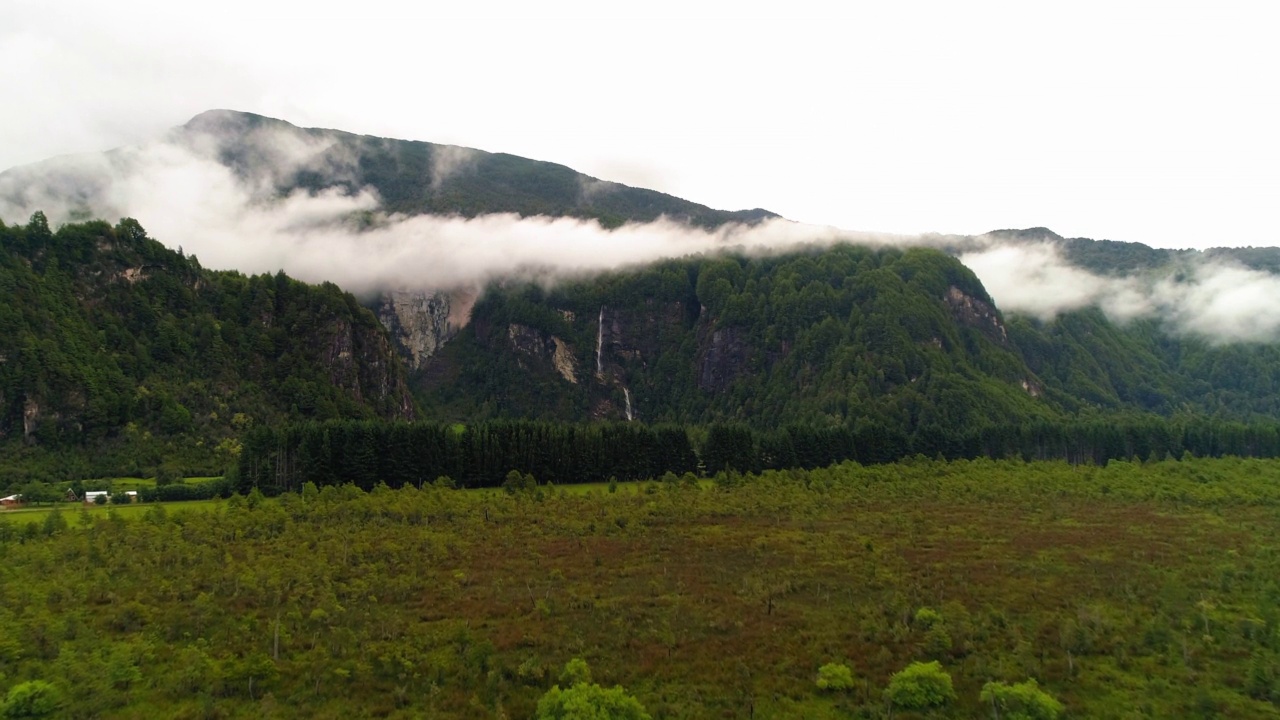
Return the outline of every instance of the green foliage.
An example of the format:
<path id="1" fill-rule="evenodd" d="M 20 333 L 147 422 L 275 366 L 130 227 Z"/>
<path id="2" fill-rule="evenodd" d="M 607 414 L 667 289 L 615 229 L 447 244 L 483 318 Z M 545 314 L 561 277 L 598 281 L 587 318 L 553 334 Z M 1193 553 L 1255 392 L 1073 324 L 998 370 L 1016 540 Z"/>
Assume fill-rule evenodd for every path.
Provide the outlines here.
<path id="1" fill-rule="evenodd" d="M 580 658 L 572 658 L 564 667 L 559 677 L 559 681 L 567 686 L 571 686 L 583 683 L 590 683 L 592 679 L 590 669 L 587 663 Z"/>
<path id="2" fill-rule="evenodd" d="M 696 469 L 698 461 L 684 428 L 633 423 L 580 426 L 540 422 L 503 422 L 475 423 L 461 428 L 435 423 L 397 423 L 349 421 L 258 427 L 246 433 L 239 461 L 240 492 L 256 486 L 271 494 L 296 490 L 308 481 L 324 487 L 349 479 L 367 491 L 380 481 L 394 488 L 422 485 L 425 477 L 447 477 L 466 487 L 504 487 L 511 495 L 535 491 L 538 481 L 559 485 L 601 481 L 610 476 L 625 480 L 654 477 L 668 470 L 681 474 Z"/>
<path id="3" fill-rule="evenodd" d="M 47 536 L 40 530 L 46 509 L 0 512 L 0 662 L 6 685 L 42 679 L 63 691 L 58 717 L 182 717 L 200 710 L 207 695 L 227 717 L 258 717 L 274 698 L 290 698 L 290 715 L 461 718 L 494 715 L 531 718 L 563 660 L 591 652 L 596 678 L 566 675 L 559 688 L 618 684 L 656 717 L 879 717 L 892 674 L 923 657 L 925 636 L 943 626 L 953 640 L 946 657 L 957 697 L 934 715 L 989 718 L 992 704 L 978 700 L 984 682 L 1031 677 L 1080 717 L 1116 717 L 1135 710 L 1151 717 L 1196 717 L 1211 709 L 1226 717 L 1266 717 L 1273 711 L 1277 653 L 1273 578 L 1280 576 L 1280 554 L 1273 551 L 1280 461 L 1233 458 L 1110 463 L 1104 466 L 988 459 L 948 462 L 921 457 L 899 463 L 748 472 L 711 490 L 651 482 L 653 493 L 560 486 L 537 505 L 495 490 L 455 491 L 428 483 L 364 491 L 354 485 L 316 485 L 249 504 L 242 494 L 192 513 L 161 505 L 89 510 L 66 517 L 71 527 Z M 814 671 L 839 651 L 855 681 L 848 692 L 823 692 Z M 924 604 L 944 619 L 926 631 L 913 618 Z M 1204 692 L 1185 692 L 1190 671 Z"/>
<path id="4" fill-rule="evenodd" d="M 938 251 L 876 251 L 850 245 L 764 257 L 703 257 L 659 262 L 646 268 L 563 284 L 551 292 L 511 283 L 489 288 L 472 309 L 474 332 L 451 341 L 433 361 L 435 369 L 422 378 L 429 411 L 444 421 L 497 417 L 579 420 L 602 415 L 623 417 L 620 385 L 628 391 L 638 417 L 657 422 L 776 428 L 790 424 L 829 428 L 863 420 L 907 436 L 919 426 L 950 426 L 1053 415 L 1057 408 L 1029 396 L 1021 386 L 1029 373 L 999 330 L 999 316 L 973 273 Z M 600 368 L 588 382 L 565 383 L 547 351 L 554 339 L 576 350 L 580 365 Z M 713 449 L 727 439 L 726 455 L 715 460 L 745 471 L 755 457 L 726 438 L 712 437 Z M 512 333 L 518 331 L 524 350 L 512 350 Z"/>
<path id="5" fill-rule="evenodd" d="M 943 621 L 941 614 L 931 608 L 925 607 L 921 607 L 916 612 L 914 616 L 914 623 L 919 627 L 925 630 L 931 629 Z"/>
<path id="6" fill-rule="evenodd" d="M 62 705 L 62 694 L 56 686 L 43 680 L 32 680 L 13 686 L 8 692 L 0 706 L 0 718 L 11 719 L 39 718 L 52 717 Z"/>
<path id="7" fill-rule="evenodd" d="M 166 250 L 130 218 L 114 226 L 98 221 L 65 225 L 50 233 L 44 220 L 35 217 L 29 226 L 0 226 L 0 354 L 7 359 L 0 367 L 0 467 L 6 476 L 37 479 L 141 474 L 143 467 L 216 474 L 234 454 L 235 440 L 249 416 L 263 423 L 305 419 L 403 417 L 411 404 L 401 368 L 377 319 L 351 296 L 331 284 L 311 287 L 280 274 L 246 277 L 238 273 L 207 271 L 192 257 Z M 351 353 L 350 362 L 334 364 L 339 343 Z"/>
<path id="8" fill-rule="evenodd" d="M 892 707 L 910 710 L 925 710 L 943 706 L 955 700 L 956 696 L 950 676 L 936 660 L 926 663 L 914 662 L 892 676 L 885 691 L 885 697 Z"/>
<path id="9" fill-rule="evenodd" d="M 816 685 L 820 690 L 841 691 L 849 690 L 855 686 L 852 671 L 847 665 L 840 663 L 828 663 L 819 667 Z"/>
<path id="10" fill-rule="evenodd" d="M 564 690 L 558 685 L 552 687 L 537 703 L 536 720 L 652 720 L 641 703 L 619 686 L 606 689 L 599 685 L 580 682 Z"/>
<path id="11" fill-rule="evenodd" d="M 980 696 L 980 701 L 991 706 L 994 717 L 1009 720 L 1057 720 L 1063 714 L 1064 706 L 1052 696 L 1041 689 L 1034 678 L 1026 681 L 1010 685 L 1002 682 L 988 682 L 983 686 Z"/>

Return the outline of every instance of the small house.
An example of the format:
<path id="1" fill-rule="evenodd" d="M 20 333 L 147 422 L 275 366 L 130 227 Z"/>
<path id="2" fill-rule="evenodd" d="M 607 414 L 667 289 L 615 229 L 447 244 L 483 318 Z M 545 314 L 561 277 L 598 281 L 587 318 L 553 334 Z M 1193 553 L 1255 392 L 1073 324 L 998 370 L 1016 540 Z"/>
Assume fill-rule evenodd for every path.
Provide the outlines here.
<path id="1" fill-rule="evenodd" d="M 0 498 L 0 507 L 7 508 L 12 508 L 21 506 L 21 494 L 14 494 L 6 497 Z"/>

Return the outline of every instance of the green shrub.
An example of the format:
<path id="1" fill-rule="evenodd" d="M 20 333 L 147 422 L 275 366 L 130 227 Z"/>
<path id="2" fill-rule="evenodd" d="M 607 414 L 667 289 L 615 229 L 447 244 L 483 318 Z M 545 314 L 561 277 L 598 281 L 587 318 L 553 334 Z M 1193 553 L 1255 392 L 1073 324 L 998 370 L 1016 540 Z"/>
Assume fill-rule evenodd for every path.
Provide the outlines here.
<path id="1" fill-rule="evenodd" d="M 834 691 L 844 691 L 852 688 L 854 684 L 853 672 L 847 665 L 840 663 L 828 663 L 819 668 L 816 684 L 819 689 Z"/>

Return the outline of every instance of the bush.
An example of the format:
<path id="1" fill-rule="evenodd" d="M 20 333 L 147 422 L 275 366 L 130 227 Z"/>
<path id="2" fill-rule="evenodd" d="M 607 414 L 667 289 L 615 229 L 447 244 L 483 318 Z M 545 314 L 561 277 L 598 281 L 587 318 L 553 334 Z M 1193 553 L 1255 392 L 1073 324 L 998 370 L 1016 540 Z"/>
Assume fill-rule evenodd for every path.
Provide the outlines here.
<path id="1" fill-rule="evenodd" d="M 538 701 L 536 720 L 596 720 L 602 718 L 613 720 L 652 720 L 641 703 L 619 686 L 607 689 L 595 684 L 579 684 L 563 691 L 557 684 Z"/>
<path id="2" fill-rule="evenodd" d="M 950 675 L 943 670 L 939 662 L 933 661 L 927 663 L 914 662 L 903 670 L 893 675 L 885 692 L 885 697 L 892 706 L 909 710 L 923 710 L 943 706 L 956 698 Z"/>
<path id="3" fill-rule="evenodd" d="M 1040 689 L 1035 679 L 1030 679 L 1022 683 L 1011 685 L 1001 682 L 988 682 L 983 688 L 980 695 L 981 702 L 990 704 L 999 717 L 1009 720 L 1057 720 L 1064 711 L 1064 706 L 1049 694 Z"/>
<path id="4" fill-rule="evenodd" d="M 162 487 L 182 483 L 183 479 L 182 475 L 170 467 L 162 465 L 157 467 L 155 475 L 155 483 L 156 487 Z"/>
<path id="5" fill-rule="evenodd" d="M 575 658 L 566 665 L 560 676 L 562 680 L 574 682 L 571 687 L 562 690 L 559 685 L 553 686 L 538 702 L 534 720 L 652 720 L 643 705 L 620 686 L 607 689 L 590 682 L 590 670 L 585 661 Z"/>
<path id="6" fill-rule="evenodd" d="M 931 608 L 926 607 L 922 607 L 915 613 L 914 620 L 915 624 L 919 626 L 924 630 L 928 630 L 941 623 L 943 619 L 941 614 Z"/>
<path id="7" fill-rule="evenodd" d="M 852 671 L 847 665 L 839 663 L 828 663 L 819 668 L 816 684 L 819 689 L 834 691 L 843 691 L 853 688 L 854 682 Z"/>
<path id="8" fill-rule="evenodd" d="M 33 680 L 18 684 L 11 688 L 0 705 L 0 717 L 7 719 L 49 717 L 54 715 L 61 706 L 61 696 L 56 686 L 41 680 Z"/>
<path id="9" fill-rule="evenodd" d="M 229 482 L 224 478 L 201 483 L 183 484 L 174 484 L 152 488 L 140 488 L 138 499 L 144 502 L 202 500 L 228 496 L 230 492 Z"/>

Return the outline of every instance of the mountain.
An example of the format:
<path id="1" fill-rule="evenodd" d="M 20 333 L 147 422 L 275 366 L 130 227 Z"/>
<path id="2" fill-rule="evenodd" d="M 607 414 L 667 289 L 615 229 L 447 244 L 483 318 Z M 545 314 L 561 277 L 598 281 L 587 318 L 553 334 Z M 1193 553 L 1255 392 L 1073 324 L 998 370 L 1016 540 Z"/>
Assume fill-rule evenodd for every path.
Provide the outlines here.
<path id="1" fill-rule="evenodd" d="M 465 148 L 307 128 L 248 113 L 215 110 L 198 116 L 151 146 L 41 163 L 0 173 L 0 211 L 46 204 L 66 217 L 110 215 L 122 200 L 165 182 L 195 184 L 193 212 L 232 183 L 245 202 L 226 211 L 275 212 L 300 199 L 322 206 L 339 197 L 336 214 L 288 216 L 297 238 L 336 231 L 357 245 L 407 218 L 566 217 L 588 221 L 601 245 L 627 242 L 629 229 L 665 217 L 661 230 L 737 238 L 724 229 L 786 229 L 786 247 L 769 252 L 725 250 L 732 242 L 705 244 L 706 252 L 601 274 L 500 275 L 451 286 L 423 281 L 361 289 L 370 314 L 350 310 L 353 323 L 376 318 L 400 356 L 422 417 L 452 420 L 525 417 L 582 421 L 635 419 L 687 423 L 739 422 L 756 426 L 870 424 L 909 434 L 1001 422 L 1126 413 L 1256 420 L 1280 418 L 1280 357 L 1274 325 L 1255 298 L 1266 297 L 1280 270 L 1280 248 L 1164 250 L 1133 243 L 1062 237 L 1045 228 L 994 231 L 985 235 L 903 238 L 899 248 L 858 248 L 854 234 L 822 233 L 822 244 L 798 245 L 808 230 L 764 210 L 722 211 L 656 192 L 602 181 L 555 164 Z M 300 392 L 284 373 L 262 388 L 276 417 L 393 416 L 386 408 L 318 401 L 314 387 Z M 300 349 L 279 341 L 272 348 L 249 346 L 264 364 L 299 356 Z M 1029 298 L 1005 298 L 1008 280 L 1034 287 Z M 1222 291 L 1240 289 L 1238 281 L 1256 284 L 1247 296 L 1222 303 Z M 997 273 L 979 259 L 1012 250 Z M 409 238 L 430 248 L 437 225 Z M 324 325 L 323 314 L 304 323 Z"/>
<path id="2" fill-rule="evenodd" d="M 61 157 L 0 172 L 0 207 L 35 209 L 45 199 L 80 215 L 110 216 L 117 183 L 159 148 L 178 148 L 229 168 L 264 196 L 284 196 L 297 191 L 339 189 L 354 193 L 370 187 L 378 193 L 381 210 L 387 213 L 475 216 L 496 213 L 563 216 L 597 220 L 606 227 L 666 218 L 700 227 L 714 227 L 730 222 L 754 222 L 778 216 L 766 210 L 721 211 L 659 192 L 596 179 L 558 164 L 457 146 L 367 136 L 327 129 L 300 128 L 282 120 L 241 112 L 214 109 L 198 115 L 158 142 L 141 148 L 123 148 L 96 155 Z"/>
<path id="3" fill-rule="evenodd" d="M 332 284 L 311 286 L 279 274 L 251 276 L 203 269 L 196 258 L 166 249 L 129 218 L 114 226 L 100 221 L 66 224 L 53 233 L 40 213 L 24 226 L 0 226 L 0 451 L 10 461 L 38 453 L 62 453 L 77 460 L 75 473 L 147 473 L 162 461 L 176 461 L 188 469 L 220 471 L 233 456 L 237 436 L 252 424 L 345 417 L 408 419 L 415 417 L 414 403 L 387 334 L 370 311 Z"/>
<path id="4" fill-rule="evenodd" d="M 377 208 L 359 204 L 340 220 L 354 232 L 386 222 L 387 217 L 432 215 L 468 218 L 499 213 L 529 216 L 569 217 L 598 222 L 606 228 L 664 218 L 678 225 L 709 229 L 732 223 L 753 224 L 779 216 L 764 209 L 723 211 L 651 190 L 600 180 L 557 164 L 457 146 L 365 136 L 335 130 L 298 127 L 282 120 L 227 109 L 204 112 L 152 143 L 102 153 L 60 157 L 0 172 L 0 217 L 21 221 L 37 210 L 63 221 L 134 216 L 139 197 L 148 211 L 170 212 L 172 208 L 151 206 L 152 189 L 194 186 L 176 201 L 193 203 L 190 213 L 208 212 L 209 197 L 221 197 L 232 183 L 237 199 L 256 209 L 269 208 L 290 196 L 335 193 L 354 198 L 373 193 Z M 420 369 L 431 355 L 456 332 L 471 301 L 469 289 L 410 286 L 389 288 L 365 298 L 387 327 L 411 369 Z M 219 207 L 224 214 L 242 213 L 246 206 Z"/>
<path id="5" fill-rule="evenodd" d="M 996 230 L 971 238 L 953 239 L 943 245 L 947 250 L 956 254 L 975 251 L 997 244 L 1033 244 L 1046 243 L 1056 247 L 1070 265 L 1094 274 L 1117 277 L 1126 277 L 1208 261 L 1227 262 L 1258 271 L 1280 274 L 1280 247 L 1213 247 L 1205 250 L 1153 248 L 1142 243 L 1078 237 L 1066 238 L 1047 228 L 1037 228 Z"/>
<path id="6" fill-rule="evenodd" d="M 1115 324 L 1097 307 L 1071 311 L 1045 323 L 1022 315 L 1006 319 L 975 275 L 953 257 L 929 248 L 871 250 L 850 244 L 765 256 L 700 257 L 666 261 L 650 267 L 554 286 L 513 282 L 492 284 L 472 309 L 470 324 L 416 378 L 427 416 L 443 420 L 524 417 L 561 420 L 635 419 L 683 423 L 740 422 L 766 428 L 796 423 L 826 426 L 870 422 L 908 434 L 1101 412 L 1212 416 L 1236 420 L 1280 419 L 1280 346 L 1252 343 L 1216 345 L 1200 339 L 1170 335 L 1154 320 Z"/>
<path id="7" fill-rule="evenodd" d="M 736 421 L 752 424 L 875 422 L 903 429 L 1046 416 L 1056 408 L 1041 398 L 1041 381 L 1027 368 L 1008 335 L 1005 321 L 975 275 L 953 258 L 933 249 L 879 250 L 843 245 L 762 257 L 736 256 L 688 258 L 545 289 L 536 284 L 515 283 L 491 285 L 472 310 L 470 325 L 443 349 L 422 378 L 426 413 L 444 418 L 525 417 L 565 420 L 607 419 L 689 423 Z"/>

